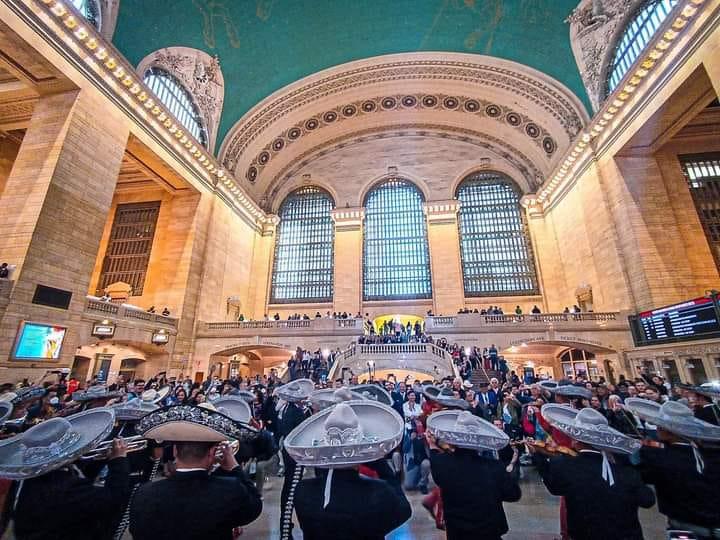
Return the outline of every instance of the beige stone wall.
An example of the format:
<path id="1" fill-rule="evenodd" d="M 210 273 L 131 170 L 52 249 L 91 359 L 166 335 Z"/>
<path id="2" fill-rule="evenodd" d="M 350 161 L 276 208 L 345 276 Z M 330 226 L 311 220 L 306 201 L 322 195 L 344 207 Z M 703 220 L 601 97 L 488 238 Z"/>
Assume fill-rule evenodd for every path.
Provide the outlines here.
<path id="1" fill-rule="evenodd" d="M 0 136 L 0 195 L 2 195 L 7 179 L 9 176 L 14 162 L 19 151 L 20 146 L 17 141 L 12 138 Z"/>

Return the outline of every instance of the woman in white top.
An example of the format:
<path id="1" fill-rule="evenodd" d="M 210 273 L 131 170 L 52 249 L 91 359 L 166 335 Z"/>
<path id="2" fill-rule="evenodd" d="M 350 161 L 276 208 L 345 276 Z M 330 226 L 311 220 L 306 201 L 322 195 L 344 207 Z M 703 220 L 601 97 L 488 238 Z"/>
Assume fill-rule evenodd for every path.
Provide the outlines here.
<path id="1" fill-rule="evenodd" d="M 422 414 L 422 410 L 420 404 L 416 402 L 416 395 L 414 391 L 409 391 L 407 394 L 407 401 L 403 405 L 403 411 L 406 422 L 408 422 L 418 417 Z"/>

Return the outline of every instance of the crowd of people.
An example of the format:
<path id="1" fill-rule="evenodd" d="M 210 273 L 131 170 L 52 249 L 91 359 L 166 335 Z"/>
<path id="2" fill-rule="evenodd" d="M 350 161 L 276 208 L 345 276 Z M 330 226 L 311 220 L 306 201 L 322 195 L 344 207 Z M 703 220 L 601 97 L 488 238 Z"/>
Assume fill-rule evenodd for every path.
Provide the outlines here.
<path id="1" fill-rule="evenodd" d="M 283 383 L 275 373 L 251 378 L 210 376 L 200 383 L 182 376 L 170 379 L 163 373 L 146 380 L 118 380 L 108 387 L 93 380 L 84 385 L 62 373 L 51 373 L 52 380 L 0 386 L 0 484 L 3 531 L 11 522 L 16 538 L 116 538 L 128 527 L 134 538 L 234 538 L 263 511 L 263 485 L 273 467 L 282 478 L 279 530 L 282 538 L 292 538 L 294 515 L 306 538 L 381 538 L 412 517 L 406 491 L 418 490 L 425 494 L 422 503 L 449 538 L 499 538 L 509 530 L 502 503 L 521 500 L 520 465 L 536 468 L 549 492 L 561 496 L 560 520 L 563 539 L 643 539 L 637 508 L 655 505 L 668 519 L 668 529 L 689 531 L 689 538 L 717 538 L 720 527 L 720 415 L 718 386 L 671 385 L 660 376 L 646 372 L 617 382 L 577 380 L 521 380 L 513 375 L 476 385 L 459 377 L 424 381 L 394 378 L 360 384 L 357 376 L 329 381 L 312 366 L 316 354 L 298 348 L 296 379 Z M 137 450 L 126 436 L 138 434 L 148 445 Z M 100 459 L 78 459 L 94 449 Z"/>

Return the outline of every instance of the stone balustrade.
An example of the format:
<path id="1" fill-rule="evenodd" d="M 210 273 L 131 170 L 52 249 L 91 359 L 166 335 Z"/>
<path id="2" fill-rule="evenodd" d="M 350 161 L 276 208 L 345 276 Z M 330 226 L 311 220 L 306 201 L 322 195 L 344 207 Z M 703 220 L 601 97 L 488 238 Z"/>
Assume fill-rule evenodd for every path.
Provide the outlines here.
<path id="1" fill-rule="evenodd" d="M 545 326 L 559 327 L 564 326 L 571 328 L 590 327 L 594 328 L 611 326 L 621 328 L 628 328 L 627 315 L 620 312 L 584 312 L 580 313 L 551 313 L 515 315 L 517 314 L 488 315 L 475 313 L 461 314 L 453 316 L 435 316 L 426 318 L 426 332 L 430 334 L 435 330 L 446 332 L 471 330 L 481 332 L 483 327 L 491 327 L 493 332 L 499 326 L 534 328 Z"/>
<path id="2" fill-rule="evenodd" d="M 343 319 L 314 318 L 302 320 L 233 321 L 217 322 L 200 322 L 198 332 L 201 337 L 212 337 L 270 335 L 343 335 L 360 336 L 363 331 L 363 319 Z"/>
<path id="3" fill-rule="evenodd" d="M 124 304 L 117 304 L 103 301 L 96 297 L 87 296 L 84 312 L 86 316 L 101 319 L 110 319 L 116 322 L 121 320 L 133 322 L 147 323 L 153 327 L 166 327 L 177 329 L 178 319 L 155 313 L 150 313 L 140 308 Z"/>

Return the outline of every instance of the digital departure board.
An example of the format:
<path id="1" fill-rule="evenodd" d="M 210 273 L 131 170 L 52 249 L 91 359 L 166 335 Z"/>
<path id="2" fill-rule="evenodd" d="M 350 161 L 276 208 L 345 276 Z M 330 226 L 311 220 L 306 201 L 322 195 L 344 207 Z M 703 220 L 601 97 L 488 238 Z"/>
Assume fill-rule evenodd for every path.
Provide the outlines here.
<path id="1" fill-rule="evenodd" d="M 636 347 L 689 340 L 708 339 L 715 337 L 720 337 L 720 323 L 715 305 L 711 298 L 703 297 L 678 304 L 640 313 L 629 318 L 631 328 Z"/>

